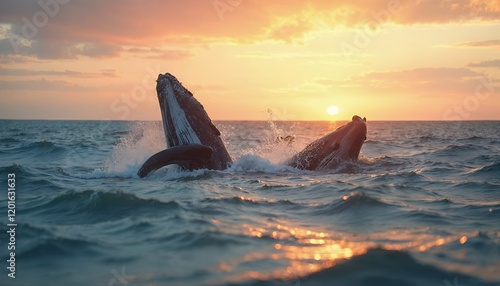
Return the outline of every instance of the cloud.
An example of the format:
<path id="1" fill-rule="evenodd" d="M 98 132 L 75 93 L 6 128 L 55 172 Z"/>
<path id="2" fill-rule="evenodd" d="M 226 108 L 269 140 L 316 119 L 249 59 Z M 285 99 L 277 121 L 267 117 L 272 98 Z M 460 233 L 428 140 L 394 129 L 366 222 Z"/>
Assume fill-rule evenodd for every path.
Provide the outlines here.
<path id="1" fill-rule="evenodd" d="M 460 95 L 474 94 L 477 87 L 485 82 L 489 82 L 498 90 L 495 85 L 500 82 L 498 79 L 493 79 L 483 73 L 476 72 L 466 68 L 417 68 L 417 69 L 397 71 L 374 72 L 352 77 L 346 80 L 336 81 L 325 79 L 318 79 L 317 82 L 334 88 L 345 89 L 357 89 L 365 92 L 368 90 L 376 94 L 415 95 L 422 96 L 444 97 Z"/>
<path id="2" fill-rule="evenodd" d="M 417 69 L 399 71 L 379 72 L 373 72 L 356 78 L 362 80 L 367 80 L 370 82 L 410 82 L 420 83 L 425 82 L 446 81 L 451 80 L 460 80 L 473 78 L 484 75 L 465 68 L 415 68 Z"/>
<path id="3" fill-rule="evenodd" d="M 32 70 L 28 69 L 6 68 L 2 68 L 0 71 L 1 76 L 17 76 L 21 77 L 28 76 L 58 76 L 62 77 L 85 78 L 108 77 L 116 77 L 116 71 L 111 69 L 105 70 L 101 70 L 101 73 L 91 73 L 83 72 L 68 70 L 61 71 L 51 70 Z"/>
<path id="4" fill-rule="evenodd" d="M 423 0 L 421 1 L 401 1 L 401 13 L 397 14 L 395 17 L 396 22 L 403 24 L 432 23 L 469 22 L 484 21 L 492 21 L 500 19 L 500 2 L 493 0 L 476 0 L 448 1 Z"/>
<path id="5" fill-rule="evenodd" d="M 483 41 L 468 42 L 457 44 L 458 47 L 479 48 L 485 48 L 496 47 L 500 47 L 500 40 L 487 40 Z"/>
<path id="6" fill-rule="evenodd" d="M 93 89 L 65 81 L 53 81 L 42 78 L 41 80 L 25 81 L 0 81 L 0 85 L 2 88 L 2 90 L 17 91 L 21 90 L 26 91 L 67 91 L 74 91 L 78 92 L 89 91 Z"/>
<path id="7" fill-rule="evenodd" d="M 237 58 L 259 59 L 266 60 L 272 59 L 276 60 L 277 59 L 281 60 L 300 59 L 305 61 L 309 61 L 315 63 L 321 63 L 335 61 L 339 61 L 345 58 L 344 53 L 321 53 L 307 52 L 297 52 L 289 53 L 281 52 L 277 53 L 257 52 L 247 52 L 236 55 Z"/>
<path id="8" fill-rule="evenodd" d="M 406 25 L 425 23 L 474 22 L 500 20 L 500 3 L 496 0 L 473 0 L 451 1 L 424 0 L 420 1 L 400 0 L 308 0 L 272 1 L 256 0 L 234 1 L 226 0 L 210 1 L 188 0 L 179 1 L 167 0 L 151 0 L 147 1 L 127 0 L 66 0 L 16 1 L 0 1 L 0 17 L 4 32 L 0 34 L 0 47 L 4 56 L 25 55 L 45 59 L 68 59 L 82 57 L 119 57 L 125 47 L 138 48 L 146 45 L 159 47 L 168 46 L 170 50 L 176 50 L 178 46 L 189 47 L 199 47 L 222 41 L 245 43 L 268 40 L 291 42 L 298 42 L 311 31 L 319 27 L 374 25 L 390 22 Z M 182 59 L 191 55 L 166 52 L 165 58 Z M 223 2 L 229 8 L 220 12 L 213 6 L 217 2 Z"/>
<path id="9" fill-rule="evenodd" d="M 79 42 L 69 43 L 64 39 L 53 41 L 49 41 L 42 39 L 31 41 L 23 39 L 18 36 L 13 36 L 10 38 L 0 39 L 0 56 L 19 56 L 19 55 L 35 57 L 41 59 L 76 59 L 82 56 L 89 57 L 98 58 L 119 56 L 122 49 L 120 46 L 95 43 L 77 43 Z"/>
<path id="10" fill-rule="evenodd" d="M 190 58 L 196 55 L 192 52 L 184 49 L 172 49 L 150 48 L 144 48 L 134 47 L 127 49 L 127 52 L 141 57 L 153 59 L 170 60 L 182 60 Z"/>
<path id="11" fill-rule="evenodd" d="M 495 59 L 497 60 L 491 60 L 474 63 L 470 63 L 468 66 L 469 67 L 481 67 L 492 68 L 496 68 L 500 69 L 500 59 Z"/>
<path id="12" fill-rule="evenodd" d="M 105 57 L 114 57 L 119 55 L 122 50 L 122 48 L 118 46 L 112 45 L 107 45 L 92 43 L 83 43 L 85 44 L 80 44 L 73 46 L 70 50 L 70 55 L 72 54 L 76 56 L 80 55 L 90 57 L 96 58 Z"/>
<path id="13" fill-rule="evenodd" d="M 296 40 L 304 37 L 312 28 L 312 24 L 306 20 L 302 18 L 298 18 L 296 19 L 284 20 L 275 24 L 275 25 L 270 28 L 267 37 L 272 39 L 281 40 L 287 42 L 292 42 Z"/>

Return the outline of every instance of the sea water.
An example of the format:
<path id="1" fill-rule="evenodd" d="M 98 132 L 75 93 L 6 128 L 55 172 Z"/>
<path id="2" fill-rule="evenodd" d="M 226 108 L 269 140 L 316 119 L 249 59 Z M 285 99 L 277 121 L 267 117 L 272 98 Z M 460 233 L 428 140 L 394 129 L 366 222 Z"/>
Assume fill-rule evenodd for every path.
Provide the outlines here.
<path id="1" fill-rule="evenodd" d="M 309 143 L 346 122 L 216 122 L 234 162 L 229 169 L 222 171 L 199 170 L 188 172 L 170 165 L 141 180 L 136 173 L 146 158 L 166 147 L 161 122 L 54 121 L 0 121 L 0 259 L 0 285 L 372 285 L 434 285 L 445 286 L 500 285 L 500 122 L 368 122 L 368 134 L 358 162 L 347 162 L 335 170 L 321 171 L 304 171 L 288 167 L 282 163 Z M 11 240 L 8 211 L 15 208 L 15 251 L 7 249 Z M 8 197 L 8 174 L 15 174 L 15 204 Z M 9 277 L 9 261 L 12 251 L 15 256 L 15 278 Z M 278 140 L 290 134 L 295 140 Z"/>

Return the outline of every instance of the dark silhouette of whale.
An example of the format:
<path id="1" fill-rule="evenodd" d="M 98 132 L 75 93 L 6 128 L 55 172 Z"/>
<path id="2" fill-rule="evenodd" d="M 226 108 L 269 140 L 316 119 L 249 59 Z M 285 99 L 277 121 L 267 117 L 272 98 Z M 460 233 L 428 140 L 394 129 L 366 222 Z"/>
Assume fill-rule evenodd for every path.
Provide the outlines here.
<path id="1" fill-rule="evenodd" d="M 299 169 L 312 170 L 317 170 L 332 169 L 338 167 L 341 163 L 349 160 L 353 161 L 357 160 L 362 146 L 366 138 L 367 129 L 366 122 L 366 118 L 361 119 L 359 116 L 353 116 L 352 121 L 332 132 L 311 143 L 303 150 L 288 160 L 286 164 Z"/>
<path id="2" fill-rule="evenodd" d="M 211 120 L 201 104 L 196 100 L 191 92 L 182 86 L 182 84 L 172 75 L 168 73 L 163 75 L 159 74 L 157 81 L 157 94 L 161 111 L 164 130 L 167 142 L 167 149 L 155 154 L 143 164 L 138 173 L 138 177 L 146 177 L 150 172 L 170 164 L 177 164 L 189 170 L 205 168 L 207 169 L 220 170 L 226 169 L 232 162 L 231 158 L 220 136 L 221 134 Z"/>
<path id="3" fill-rule="evenodd" d="M 185 88 L 173 75 L 167 73 L 163 75 L 161 73 L 157 80 L 157 92 L 167 144 L 168 148 L 151 156 L 142 166 L 138 172 L 139 177 L 144 177 L 153 171 L 170 164 L 177 164 L 188 170 L 201 169 L 224 170 L 232 164 L 232 160 L 220 136 L 220 132 L 212 122 L 202 105 L 196 100 L 191 92 Z M 346 160 L 357 160 L 361 148 L 366 137 L 366 119 L 362 119 L 358 116 L 354 116 L 352 121 L 308 145 L 305 149 L 294 156 L 285 163 L 298 169 L 315 170 L 334 168 L 340 163 Z"/>

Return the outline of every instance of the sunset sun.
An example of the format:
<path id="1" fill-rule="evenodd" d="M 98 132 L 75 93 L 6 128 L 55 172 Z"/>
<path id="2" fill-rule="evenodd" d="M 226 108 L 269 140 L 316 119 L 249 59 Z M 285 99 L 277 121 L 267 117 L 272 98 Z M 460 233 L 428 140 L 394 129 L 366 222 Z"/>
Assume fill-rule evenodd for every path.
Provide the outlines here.
<path id="1" fill-rule="evenodd" d="M 326 110 L 327 114 L 332 116 L 337 115 L 340 111 L 339 107 L 334 105 L 329 106 Z"/>

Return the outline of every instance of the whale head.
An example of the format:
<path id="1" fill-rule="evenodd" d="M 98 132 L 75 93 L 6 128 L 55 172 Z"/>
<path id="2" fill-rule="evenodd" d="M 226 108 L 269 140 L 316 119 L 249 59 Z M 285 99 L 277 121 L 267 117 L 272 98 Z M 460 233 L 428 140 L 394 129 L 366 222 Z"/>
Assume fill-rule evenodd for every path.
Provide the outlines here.
<path id="1" fill-rule="evenodd" d="M 196 126 L 194 120 L 196 113 L 200 113 L 203 123 L 211 122 L 203 107 L 193 96 L 191 92 L 182 86 L 182 84 L 172 75 L 168 73 L 158 75 L 157 84 L 157 93 L 160 106 L 167 143 L 167 147 L 173 147 L 181 145 L 194 144 L 202 144 L 199 135 L 196 131 Z"/>
<path id="2" fill-rule="evenodd" d="M 191 92 L 184 87 L 173 75 L 167 73 L 158 75 L 157 84 L 157 92 L 167 144 L 169 148 L 183 145 L 196 144 L 208 146 L 213 149 L 213 154 L 210 159 L 206 168 L 219 170 L 227 168 L 227 165 L 231 163 L 231 159 L 220 136 L 221 134 L 212 122 L 204 108 L 196 99 Z"/>
<path id="3" fill-rule="evenodd" d="M 354 161 L 358 159 L 362 145 L 366 139 L 367 129 L 366 122 L 366 118 L 362 118 L 358 116 L 353 116 L 352 121 L 334 131 L 320 139 L 324 142 L 322 144 L 323 149 L 322 152 L 326 155 L 319 165 L 317 169 L 328 169 L 336 167 L 339 162 L 351 160 Z"/>
<path id="4" fill-rule="evenodd" d="M 302 169 L 313 170 L 332 169 L 338 167 L 340 163 L 347 161 L 354 161 L 358 159 L 361 148 L 366 138 L 367 130 L 366 119 L 355 115 L 350 122 L 334 131 L 311 143 L 303 150 L 294 156 L 288 163 L 290 166 Z"/>

